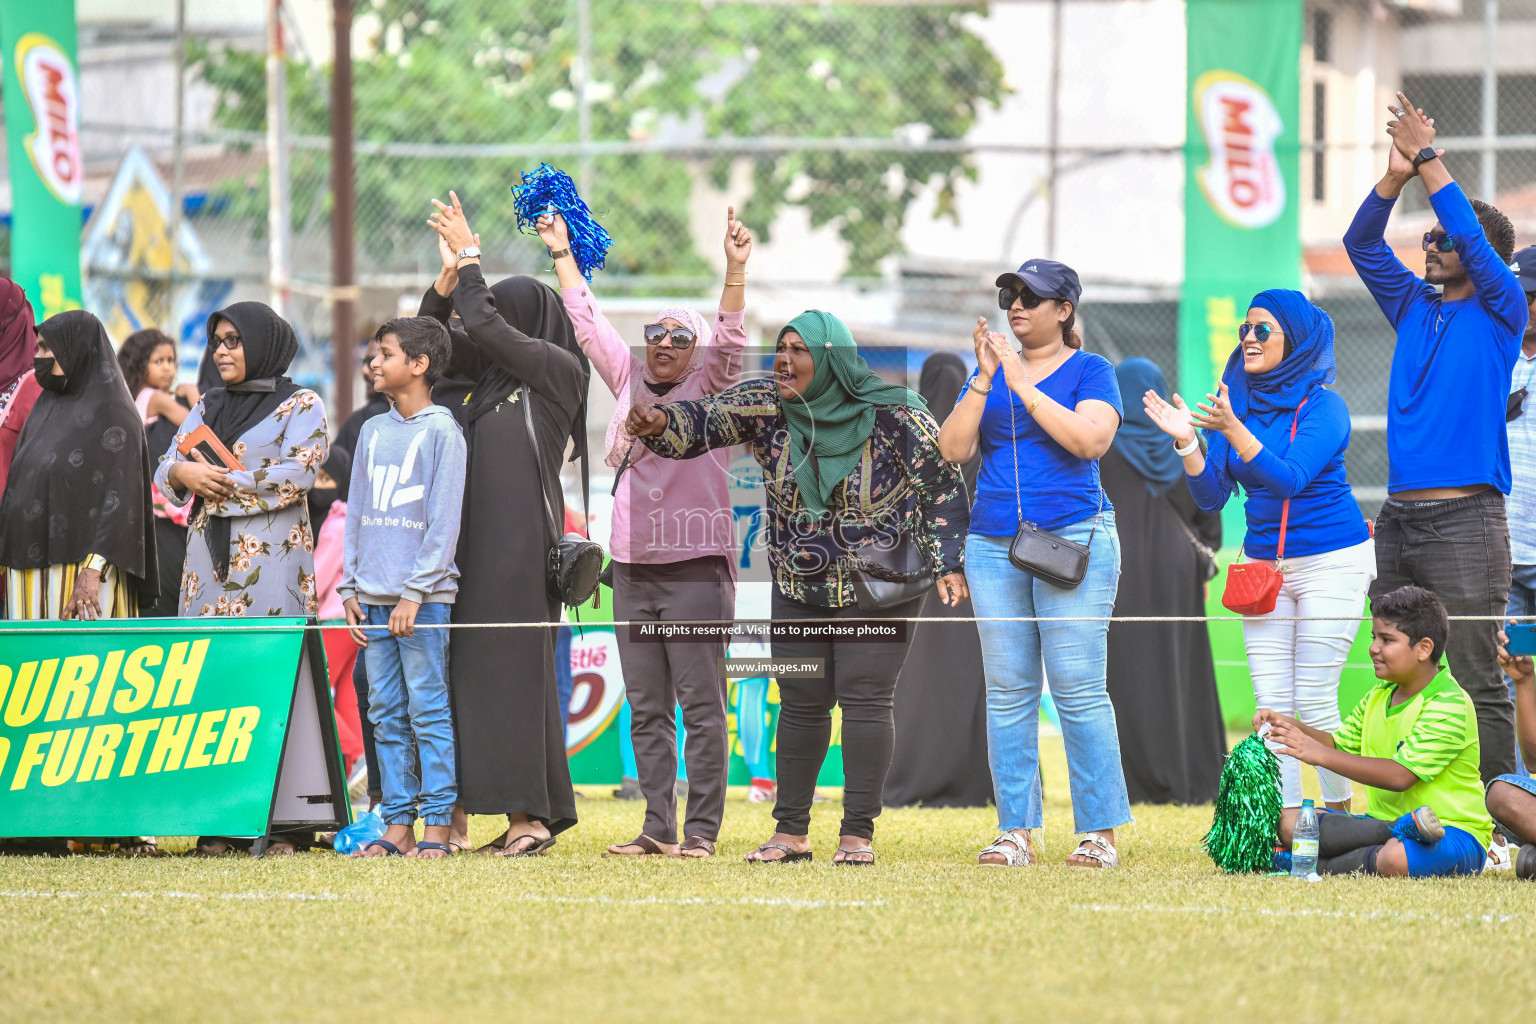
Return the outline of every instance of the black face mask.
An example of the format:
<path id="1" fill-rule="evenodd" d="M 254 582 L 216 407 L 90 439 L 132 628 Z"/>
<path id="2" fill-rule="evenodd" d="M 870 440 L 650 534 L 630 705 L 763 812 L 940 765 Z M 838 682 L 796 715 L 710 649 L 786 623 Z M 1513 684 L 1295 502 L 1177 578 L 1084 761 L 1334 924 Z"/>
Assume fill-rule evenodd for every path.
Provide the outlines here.
<path id="1" fill-rule="evenodd" d="M 318 530 L 320 524 L 324 522 L 328 515 L 331 507 L 338 498 L 338 489 L 334 487 L 319 488 L 311 488 L 307 496 L 307 503 L 311 519 L 312 529 Z"/>
<path id="2" fill-rule="evenodd" d="M 67 383 L 67 377 L 54 374 L 55 360 L 52 356 L 48 358 L 34 358 L 35 377 L 41 387 L 52 392 L 61 394 L 66 391 Z"/>

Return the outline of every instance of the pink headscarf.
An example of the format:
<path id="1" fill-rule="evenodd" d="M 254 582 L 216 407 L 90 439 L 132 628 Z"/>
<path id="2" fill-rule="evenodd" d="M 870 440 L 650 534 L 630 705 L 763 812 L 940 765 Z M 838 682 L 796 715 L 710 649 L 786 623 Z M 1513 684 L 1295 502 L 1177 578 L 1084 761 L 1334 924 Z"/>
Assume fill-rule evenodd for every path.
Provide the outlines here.
<path id="1" fill-rule="evenodd" d="M 627 386 L 617 395 L 615 411 L 606 431 L 604 463 L 615 469 L 623 464 L 625 454 L 636 441 L 624 429 L 637 390 L 649 384 L 659 383 L 651 373 L 647 361 L 636 358 Z M 701 313 L 689 307 L 671 306 L 661 310 L 652 323 L 671 318 L 695 333 L 695 341 L 687 364 L 672 383 L 679 384 L 690 376 L 701 364 L 698 348 L 711 344 L 710 324 Z M 647 390 L 647 395 L 653 402 L 665 400 L 664 396 L 657 396 Z M 638 451 L 631 456 L 631 462 L 639 455 Z"/>
<path id="2" fill-rule="evenodd" d="M 22 288 L 10 279 L 0 278 L 0 394 L 21 376 L 32 370 L 36 344 L 34 313 Z"/>

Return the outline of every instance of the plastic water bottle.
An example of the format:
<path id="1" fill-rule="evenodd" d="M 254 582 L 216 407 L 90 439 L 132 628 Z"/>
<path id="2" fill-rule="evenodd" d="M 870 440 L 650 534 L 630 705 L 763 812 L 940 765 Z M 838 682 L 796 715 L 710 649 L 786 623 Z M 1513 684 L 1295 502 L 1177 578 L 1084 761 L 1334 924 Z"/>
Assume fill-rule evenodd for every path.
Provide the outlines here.
<path id="1" fill-rule="evenodd" d="M 1293 829 L 1292 863 L 1291 876 L 1304 879 L 1315 873 L 1319 850 L 1320 826 L 1312 799 L 1305 799 Z"/>

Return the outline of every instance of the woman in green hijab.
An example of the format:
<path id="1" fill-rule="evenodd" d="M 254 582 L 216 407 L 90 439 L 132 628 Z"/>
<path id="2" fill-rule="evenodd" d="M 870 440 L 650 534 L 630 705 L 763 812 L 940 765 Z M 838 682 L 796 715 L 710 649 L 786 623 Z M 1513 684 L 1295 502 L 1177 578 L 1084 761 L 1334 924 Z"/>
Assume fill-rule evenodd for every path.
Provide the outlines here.
<path id="1" fill-rule="evenodd" d="M 916 619 L 923 596 L 874 611 L 858 607 L 853 567 L 868 560 L 868 544 L 888 546 L 898 532 L 918 547 L 946 605 L 967 598 L 962 549 L 969 525 L 969 502 L 959 469 L 941 458 L 937 424 L 916 392 L 884 382 L 869 369 L 846 325 L 829 313 L 810 309 L 793 319 L 778 335 L 771 379 L 749 380 L 708 398 L 633 409 L 625 428 L 660 456 L 683 460 L 717 448 L 747 444 L 764 471 L 769 523 L 768 556 L 774 582 L 772 655 L 777 659 L 823 659 L 820 678 L 780 678 L 781 706 L 777 737 L 777 832 L 747 858 L 759 864 L 811 860 L 808 830 L 815 783 L 830 742 L 833 705 L 841 706 L 845 796 L 840 841 L 834 864 L 873 865 L 872 835 L 893 748 L 893 695 L 915 624 L 893 621 L 891 641 L 857 640 L 855 620 Z M 708 522 L 730 522 L 730 510 L 698 510 Z M 780 638 L 791 627 L 796 639 Z"/>

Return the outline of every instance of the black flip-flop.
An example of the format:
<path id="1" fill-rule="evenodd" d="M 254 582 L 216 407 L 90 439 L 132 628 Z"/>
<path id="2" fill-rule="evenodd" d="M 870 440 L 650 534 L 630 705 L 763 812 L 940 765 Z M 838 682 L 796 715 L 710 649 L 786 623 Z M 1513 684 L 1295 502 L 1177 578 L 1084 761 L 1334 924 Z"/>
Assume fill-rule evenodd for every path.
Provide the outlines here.
<path id="1" fill-rule="evenodd" d="M 813 860 L 813 852 L 809 850 L 801 851 L 796 851 L 783 844 L 769 842 L 760 845 L 754 852 L 760 853 L 766 850 L 778 850 L 783 852 L 785 856 L 773 859 L 746 857 L 747 863 L 758 864 L 778 864 L 796 862 L 808 862 Z"/>
<path id="2" fill-rule="evenodd" d="M 616 848 L 610 848 L 605 851 L 605 856 L 628 857 L 667 856 L 667 851 L 653 838 L 642 833 L 634 839 L 622 844 L 616 844 Z M 641 853 L 625 853 L 620 851 L 626 847 L 638 847 Z"/>
<path id="3" fill-rule="evenodd" d="M 556 842 L 556 837 L 550 836 L 542 838 L 530 833 L 510 839 L 502 847 L 504 852 L 500 855 L 506 858 L 530 857 L 546 853 Z M 508 848 L 528 838 L 539 840 L 525 849 L 508 851 Z"/>
<path id="4" fill-rule="evenodd" d="M 416 845 L 416 851 L 427 850 L 440 850 L 445 851 L 446 855 L 450 857 L 454 855 L 456 851 L 451 844 L 445 844 L 428 841 L 418 841 Z"/>
<path id="5" fill-rule="evenodd" d="M 362 849 L 366 852 L 370 848 L 376 846 L 383 848 L 386 852 L 386 856 L 405 856 L 395 844 L 381 838 L 373 840 L 366 844 Z"/>
<path id="6" fill-rule="evenodd" d="M 843 860 L 833 859 L 834 866 L 851 866 L 866 867 L 873 866 L 875 862 L 873 848 L 867 845 L 866 846 L 849 849 L 839 846 L 837 852 L 844 854 Z M 870 860 L 852 859 L 856 856 L 869 854 Z"/>

